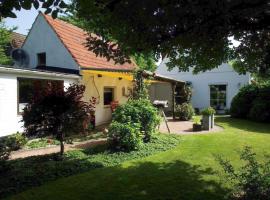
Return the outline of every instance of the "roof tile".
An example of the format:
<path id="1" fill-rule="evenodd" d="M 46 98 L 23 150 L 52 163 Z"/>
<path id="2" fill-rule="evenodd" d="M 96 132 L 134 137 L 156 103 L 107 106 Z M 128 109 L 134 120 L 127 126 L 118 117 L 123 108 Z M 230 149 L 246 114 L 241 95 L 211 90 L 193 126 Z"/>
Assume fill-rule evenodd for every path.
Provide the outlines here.
<path id="1" fill-rule="evenodd" d="M 97 57 L 95 53 L 91 51 L 89 51 L 85 44 L 86 44 L 87 34 L 85 31 L 73 25 L 58 19 L 54 19 L 48 15 L 43 15 L 48 23 L 54 30 L 59 38 L 69 51 L 79 66 L 87 68 L 96 69 L 120 70 L 132 70 L 136 67 L 134 63 L 126 63 L 122 65 L 116 63 L 112 60 L 108 61 L 105 57 Z"/>

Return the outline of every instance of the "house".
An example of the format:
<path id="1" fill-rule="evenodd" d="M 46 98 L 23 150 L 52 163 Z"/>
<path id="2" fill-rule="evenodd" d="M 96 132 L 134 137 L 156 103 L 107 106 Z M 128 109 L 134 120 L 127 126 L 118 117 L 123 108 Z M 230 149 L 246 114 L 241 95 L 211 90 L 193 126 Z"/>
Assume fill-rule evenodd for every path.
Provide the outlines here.
<path id="1" fill-rule="evenodd" d="M 58 84 L 64 84 L 67 88 L 70 83 L 78 83 L 83 84 L 87 87 L 84 96 L 84 101 L 88 101 L 94 96 L 97 100 L 95 119 L 96 126 L 110 122 L 112 115 L 111 103 L 122 104 L 126 103 L 132 93 L 133 87 L 133 73 L 137 66 L 133 63 L 115 64 L 113 60 L 109 61 L 105 58 L 98 57 L 85 46 L 87 39 L 87 34 L 80 28 L 58 19 L 54 19 L 50 16 L 39 13 L 30 31 L 18 52 L 24 55 L 23 65 L 19 62 L 11 67 L 0 67 L 0 136 L 6 135 L 19 131 L 23 131 L 22 123 L 20 123 L 21 117 L 21 113 L 24 107 L 30 100 L 37 90 L 35 85 L 43 85 L 48 82 L 52 82 Z M 159 76 L 155 74 L 155 83 L 167 83 L 172 84 L 180 82 L 163 76 Z"/>
<path id="2" fill-rule="evenodd" d="M 229 64 L 222 64 L 217 68 L 212 70 L 197 74 L 193 74 L 191 69 L 189 72 L 181 72 L 176 68 L 171 71 L 168 71 L 166 64 L 168 61 L 168 59 L 164 59 L 157 69 L 157 73 L 176 79 L 186 81 L 191 86 L 192 90 L 192 98 L 191 102 L 194 108 L 202 109 L 206 107 L 210 106 L 214 107 L 217 111 L 222 112 L 230 108 L 231 102 L 233 98 L 238 92 L 241 87 L 250 83 L 250 74 L 243 75 L 239 75 Z M 165 89 L 161 89 L 162 93 L 167 92 Z M 164 97 L 166 94 L 163 94 Z"/>

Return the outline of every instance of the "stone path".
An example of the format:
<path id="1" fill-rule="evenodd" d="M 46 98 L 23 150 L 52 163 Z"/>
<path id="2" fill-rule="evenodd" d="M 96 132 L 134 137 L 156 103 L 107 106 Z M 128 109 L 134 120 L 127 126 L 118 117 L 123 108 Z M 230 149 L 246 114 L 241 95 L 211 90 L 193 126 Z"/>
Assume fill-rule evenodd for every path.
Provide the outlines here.
<path id="1" fill-rule="evenodd" d="M 60 150 L 60 146 L 53 146 L 51 147 L 47 147 L 38 149 L 24 150 L 15 151 L 11 152 L 10 156 L 10 160 L 14 159 L 30 157 L 32 156 L 45 155 L 59 152 Z M 106 137 L 102 139 L 91 140 L 80 142 L 79 142 L 72 144 L 65 144 L 65 152 L 76 149 L 93 147 L 98 145 L 101 144 L 105 144 L 107 141 Z"/>
<path id="2" fill-rule="evenodd" d="M 184 135 L 189 134 L 205 134 L 211 132 L 218 132 L 223 130 L 223 128 L 215 125 L 214 128 L 209 131 L 205 131 L 193 132 L 193 122 L 191 121 L 178 121 L 174 120 L 171 118 L 168 119 L 168 124 L 171 133 Z M 160 126 L 159 131 L 163 133 L 168 133 L 168 131 L 165 122 L 162 122 Z"/>

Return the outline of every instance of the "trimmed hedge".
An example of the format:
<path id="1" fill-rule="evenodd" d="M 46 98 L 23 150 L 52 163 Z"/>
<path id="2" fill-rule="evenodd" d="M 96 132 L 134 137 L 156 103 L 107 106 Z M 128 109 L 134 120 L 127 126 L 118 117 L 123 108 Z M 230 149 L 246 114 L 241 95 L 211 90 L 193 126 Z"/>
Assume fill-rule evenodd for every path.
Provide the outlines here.
<path id="1" fill-rule="evenodd" d="M 241 118 L 248 118 L 255 121 L 262 122 L 270 122 L 270 84 L 258 85 L 253 84 L 244 87 L 240 89 L 239 93 L 233 98 L 230 111 L 232 117 Z"/>

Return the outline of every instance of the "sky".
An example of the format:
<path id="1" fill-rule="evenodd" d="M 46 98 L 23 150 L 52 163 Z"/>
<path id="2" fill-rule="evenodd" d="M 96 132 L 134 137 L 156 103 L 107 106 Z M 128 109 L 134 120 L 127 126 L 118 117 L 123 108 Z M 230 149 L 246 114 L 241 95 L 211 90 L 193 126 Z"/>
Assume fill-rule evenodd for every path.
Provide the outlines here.
<path id="1" fill-rule="evenodd" d="M 5 18 L 6 26 L 10 28 L 15 27 L 17 27 L 18 28 L 14 31 L 25 35 L 26 35 L 31 27 L 35 19 L 38 14 L 39 11 L 34 9 L 30 9 L 32 10 L 22 10 L 18 12 L 16 12 L 17 18 Z"/>

